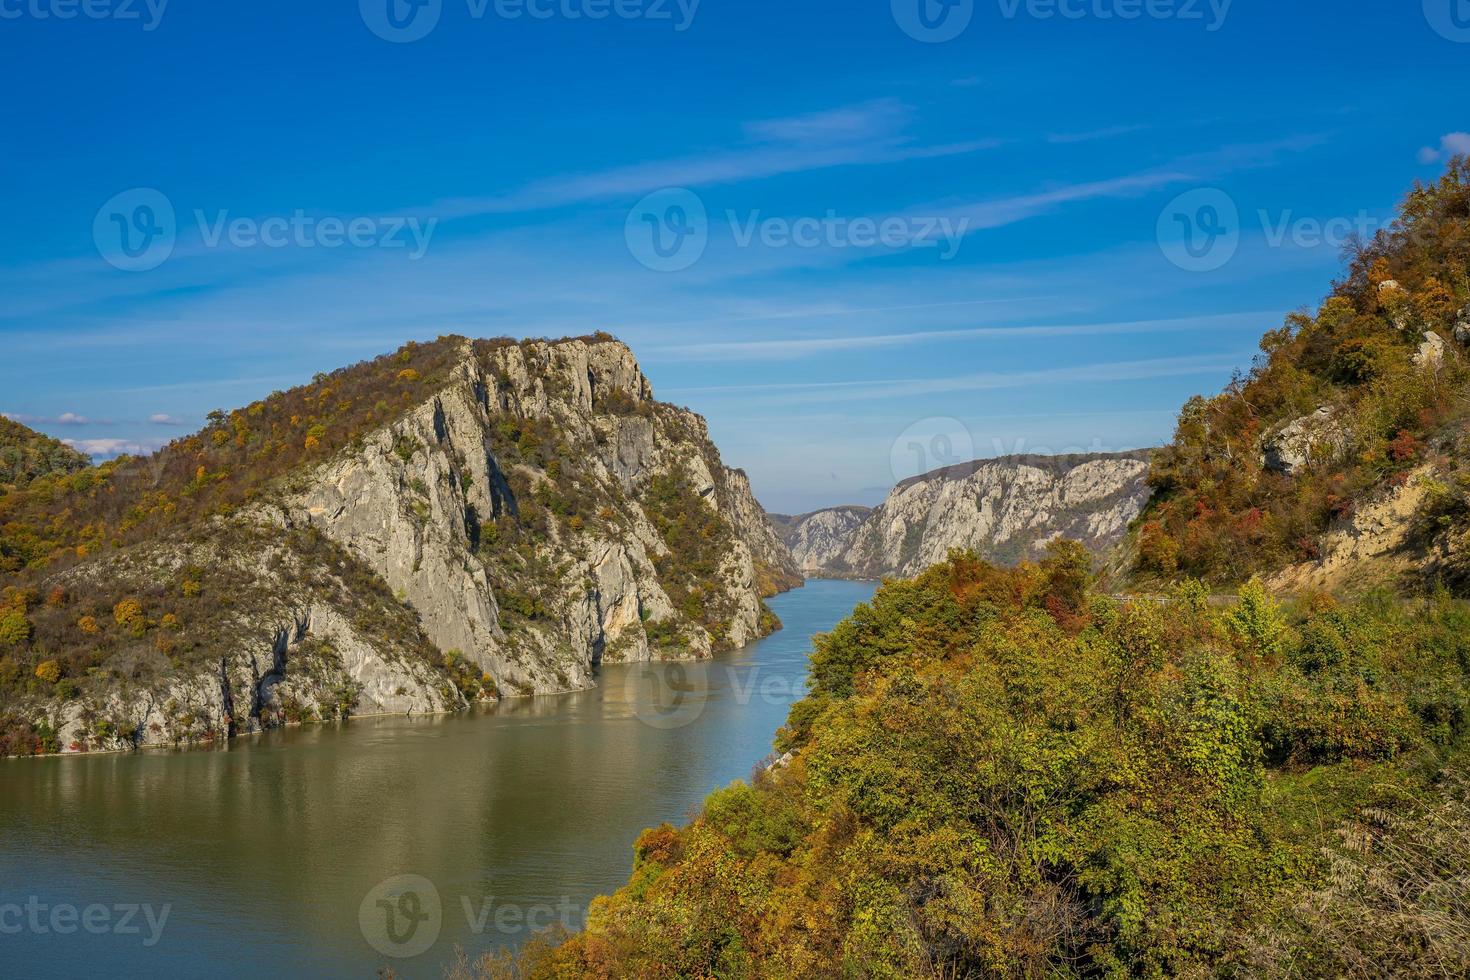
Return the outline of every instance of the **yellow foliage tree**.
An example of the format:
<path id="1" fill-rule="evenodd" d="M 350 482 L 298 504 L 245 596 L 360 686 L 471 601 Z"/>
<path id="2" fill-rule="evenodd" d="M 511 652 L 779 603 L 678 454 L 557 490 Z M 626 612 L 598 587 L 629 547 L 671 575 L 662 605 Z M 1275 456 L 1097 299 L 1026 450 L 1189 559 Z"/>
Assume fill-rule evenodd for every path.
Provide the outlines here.
<path id="1" fill-rule="evenodd" d="M 140 632 L 146 625 L 141 604 L 136 598 L 125 598 L 116 604 L 113 611 L 114 618 L 117 623 L 136 632 Z"/>

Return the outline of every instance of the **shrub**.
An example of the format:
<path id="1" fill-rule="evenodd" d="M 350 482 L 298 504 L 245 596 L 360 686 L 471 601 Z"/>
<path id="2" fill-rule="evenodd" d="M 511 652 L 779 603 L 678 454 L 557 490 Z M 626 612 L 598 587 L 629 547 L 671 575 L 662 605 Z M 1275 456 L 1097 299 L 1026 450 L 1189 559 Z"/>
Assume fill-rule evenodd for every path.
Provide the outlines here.
<path id="1" fill-rule="evenodd" d="M 23 610 L 12 608 L 0 613 L 0 646 L 14 647 L 27 643 L 31 637 L 32 627 Z"/>

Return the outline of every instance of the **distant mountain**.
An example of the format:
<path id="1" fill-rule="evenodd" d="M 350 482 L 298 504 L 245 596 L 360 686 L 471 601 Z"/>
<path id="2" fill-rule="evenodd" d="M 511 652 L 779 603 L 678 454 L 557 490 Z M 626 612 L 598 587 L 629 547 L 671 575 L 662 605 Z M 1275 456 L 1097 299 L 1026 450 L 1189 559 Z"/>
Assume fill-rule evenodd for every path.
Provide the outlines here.
<path id="1" fill-rule="evenodd" d="M 44 493 L 15 492 L 0 499 L 0 569 L 8 568 L 0 636 L 0 709 L 11 752 L 196 740 L 285 723 L 355 713 L 441 711 L 481 698 L 586 689 L 599 662 L 694 658 L 747 643 L 779 626 L 761 600 L 801 578 L 741 472 L 724 467 L 700 416 L 658 401 L 629 349 L 607 336 L 551 342 L 475 341 L 451 337 L 336 372 L 234 411 L 213 413 L 208 427 L 147 459 L 125 459 L 63 478 Z"/>
<path id="2" fill-rule="evenodd" d="M 914 575 L 945 560 L 952 549 L 967 549 L 1002 565 L 1040 557 L 1044 544 L 1057 537 L 1074 538 L 1100 554 L 1121 540 L 1149 497 L 1146 482 L 1150 450 L 1130 453 L 1056 456 L 1015 456 L 976 461 L 942 469 L 901 482 L 878 508 L 842 507 L 787 519 L 782 534 L 804 572 L 816 576 L 873 578 Z"/>
<path id="3" fill-rule="evenodd" d="M 36 479 L 53 475 L 63 475 L 87 468 L 92 464 L 89 458 L 55 439 L 33 430 L 4 416 L 0 416 L 0 493 L 13 489 L 26 487 Z"/>
<path id="4" fill-rule="evenodd" d="M 772 521 L 802 572 L 811 576 L 819 576 L 825 573 L 850 545 L 852 534 L 872 512 L 872 508 L 856 505 L 844 505 L 797 516 L 772 515 Z"/>

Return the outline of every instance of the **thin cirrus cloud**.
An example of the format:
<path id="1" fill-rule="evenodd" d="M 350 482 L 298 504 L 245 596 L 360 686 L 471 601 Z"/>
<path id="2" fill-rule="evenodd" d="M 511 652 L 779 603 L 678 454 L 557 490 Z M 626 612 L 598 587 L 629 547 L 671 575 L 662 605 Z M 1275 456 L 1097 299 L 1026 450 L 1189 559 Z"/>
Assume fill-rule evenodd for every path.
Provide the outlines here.
<path id="1" fill-rule="evenodd" d="M 1214 332 L 1237 330 L 1259 333 L 1262 324 L 1278 321 L 1285 315 L 1278 311 L 1259 311 L 1211 316 L 1134 321 L 1054 325 L 992 326 L 951 330 L 935 330 L 866 335 L 717 342 L 651 348 L 649 353 L 662 360 L 791 360 L 840 352 L 916 346 L 926 344 L 980 339 L 1003 340 L 1012 339 L 1126 335 L 1168 332 Z"/>
<path id="2" fill-rule="evenodd" d="M 97 420 L 72 412 L 64 412 L 56 416 L 40 416 L 9 412 L 0 414 L 9 419 L 25 425 L 84 426 L 98 424 L 103 425 L 112 424 L 110 420 Z"/>
<path id="3" fill-rule="evenodd" d="M 1444 162 L 1457 155 L 1470 154 L 1470 133 L 1464 132 L 1453 132 L 1442 137 L 1438 148 L 1427 146 L 1419 151 L 1418 158 L 1420 163 L 1430 165 Z"/>
<path id="4" fill-rule="evenodd" d="M 1133 124 L 1131 125 L 1121 125 L 1074 133 L 1057 133 L 1049 134 L 1046 138 L 1046 142 L 1055 145 L 1066 145 L 1114 138 L 1145 131 L 1152 128 L 1145 124 Z"/>
<path id="5" fill-rule="evenodd" d="M 102 438 L 100 439 L 66 439 L 61 441 L 66 445 L 88 456 L 106 458 L 111 458 L 122 455 L 148 455 L 156 451 L 164 445 L 164 441 L 156 440 L 135 440 L 120 438 Z"/>
<path id="6" fill-rule="evenodd" d="M 869 381 L 781 383 L 673 389 L 669 393 L 737 396 L 749 400 L 752 394 L 767 393 L 761 400 L 794 403 L 876 400 L 968 391 L 1000 390 L 1046 384 L 1107 383 L 1217 374 L 1238 368 L 1239 357 L 1235 355 L 1202 355 L 1099 363 L 1029 371 L 991 372 L 925 379 L 900 379 Z"/>
<path id="7" fill-rule="evenodd" d="M 993 138 L 934 144 L 918 143 L 907 131 L 913 110 L 899 101 L 888 99 L 815 113 L 746 123 L 742 129 L 746 141 L 735 148 L 536 181 L 503 195 L 445 200 L 432 205 L 433 213 L 446 219 L 551 208 L 646 192 L 671 185 L 688 188 L 733 183 L 848 165 L 877 165 L 966 154 L 1003 145 L 1003 140 Z"/>

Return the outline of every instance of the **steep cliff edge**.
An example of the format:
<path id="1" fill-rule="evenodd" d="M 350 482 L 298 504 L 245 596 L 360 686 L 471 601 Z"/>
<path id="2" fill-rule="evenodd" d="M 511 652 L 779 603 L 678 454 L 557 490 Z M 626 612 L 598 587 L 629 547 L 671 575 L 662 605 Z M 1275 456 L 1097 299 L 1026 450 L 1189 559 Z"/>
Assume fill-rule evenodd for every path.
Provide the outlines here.
<path id="1" fill-rule="evenodd" d="M 868 578 L 914 575 L 945 560 L 952 549 L 969 549 L 992 561 L 1007 564 L 1039 556 L 1041 547 L 1057 536 L 1079 540 L 1100 554 L 1121 540 L 1147 500 L 1148 450 L 1131 453 L 1059 456 L 1018 456 L 976 461 L 912 478 L 895 487 L 881 506 L 867 513 L 849 506 L 795 518 L 786 531 L 788 543 L 808 574 Z"/>
<path id="2" fill-rule="evenodd" d="M 589 688 L 600 662 L 705 657 L 719 649 L 741 646 L 779 626 L 761 599 L 800 582 L 800 575 L 741 472 L 725 468 L 700 416 L 656 400 L 629 348 L 604 336 L 551 343 L 444 339 L 330 375 L 226 415 L 148 461 L 131 461 L 53 481 L 3 506 L 13 518 L 0 551 L 15 571 L 7 577 L 0 724 L 8 751 L 73 750 L 216 737 L 292 721 L 368 712 L 450 711 L 476 699 Z"/>
<path id="3" fill-rule="evenodd" d="M 872 508 L 856 505 L 844 505 L 795 516 L 773 515 L 772 519 L 792 556 L 805 575 L 820 576 L 825 574 L 833 567 L 850 545 L 854 533 L 872 513 Z"/>

